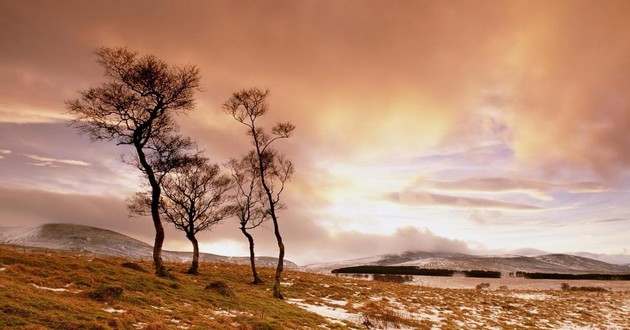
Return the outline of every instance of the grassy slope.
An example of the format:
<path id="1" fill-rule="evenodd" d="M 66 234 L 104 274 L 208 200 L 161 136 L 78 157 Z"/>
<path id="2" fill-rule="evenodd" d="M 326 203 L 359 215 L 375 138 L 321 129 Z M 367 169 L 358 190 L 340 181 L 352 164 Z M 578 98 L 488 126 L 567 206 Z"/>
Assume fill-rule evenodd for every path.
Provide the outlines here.
<path id="1" fill-rule="evenodd" d="M 178 279 L 174 280 L 160 279 L 151 274 L 128 269 L 120 265 L 127 260 L 109 257 L 80 255 L 68 252 L 0 247 L 0 286 L 0 329 L 222 329 L 305 329 L 318 328 L 345 329 L 349 327 L 342 323 L 332 323 L 320 316 L 306 311 L 292 304 L 271 298 L 272 268 L 261 269 L 265 284 L 258 286 L 247 284 L 250 279 L 249 267 L 226 264 L 202 264 L 201 275 L 193 276 L 181 273 L 187 269 L 186 264 L 168 264 Z M 630 328 L 630 292 L 573 292 L 551 291 L 531 293 L 524 292 L 426 288 L 401 284 L 373 282 L 291 271 L 284 273 L 288 284 L 282 287 L 286 297 L 300 299 L 305 304 L 343 308 L 349 313 L 357 314 L 356 322 L 360 323 L 367 319 L 374 325 L 404 326 L 421 329 L 436 326 L 441 329 L 471 328 L 486 329 L 491 327 L 515 329 L 538 328 L 556 328 L 569 325 L 605 328 L 616 324 L 621 329 Z M 123 297 L 107 304 L 90 299 L 89 294 L 103 284 L 118 285 L 124 289 Z M 203 289 L 207 283 L 218 280 L 226 282 L 236 294 L 236 298 L 228 298 Z M 70 291 L 56 292 L 39 288 L 33 285 L 51 288 L 65 288 Z M 107 307 L 125 311 L 122 313 L 107 313 Z M 151 269 L 150 263 L 139 263 L 147 270 Z M 546 299 L 530 299 L 542 294 Z"/>

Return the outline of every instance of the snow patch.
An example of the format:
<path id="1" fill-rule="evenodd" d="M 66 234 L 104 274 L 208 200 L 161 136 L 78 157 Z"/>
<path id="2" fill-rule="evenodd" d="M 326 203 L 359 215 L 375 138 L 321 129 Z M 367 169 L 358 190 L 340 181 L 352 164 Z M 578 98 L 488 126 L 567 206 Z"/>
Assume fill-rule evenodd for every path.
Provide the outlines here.
<path id="1" fill-rule="evenodd" d="M 165 307 L 159 306 L 161 307 L 155 306 L 150 306 L 154 309 L 156 309 L 167 312 L 172 312 L 174 311 Z"/>
<path id="2" fill-rule="evenodd" d="M 109 307 L 111 308 L 107 308 L 101 309 L 104 311 L 108 313 L 114 313 L 121 314 L 126 312 L 126 310 L 121 309 L 117 309 L 113 308 Z"/>
<path id="3" fill-rule="evenodd" d="M 36 285 L 38 284 L 31 283 L 30 285 L 36 288 L 41 290 L 45 290 L 55 292 L 71 292 L 76 294 L 81 292 L 81 290 L 72 290 L 66 289 L 71 285 L 66 285 L 66 288 L 57 288 L 53 288 L 42 286 Z"/>
<path id="4" fill-rule="evenodd" d="M 323 301 L 326 303 L 331 305 L 344 306 L 348 303 L 346 300 L 336 300 L 328 298 L 322 298 L 322 302 Z"/>
<path id="5" fill-rule="evenodd" d="M 300 308 L 319 315 L 327 319 L 333 323 L 343 324 L 344 321 L 354 323 L 361 319 L 359 314 L 347 312 L 344 308 L 337 308 L 326 306 L 321 306 L 304 303 L 302 299 L 288 299 L 287 302 L 297 306 Z"/>
<path id="6" fill-rule="evenodd" d="M 529 293 L 515 293 L 511 295 L 511 296 L 516 298 L 528 300 L 545 300 L 551 298 L 552 296 L 545 294 L 539 293 L 535 294 Z"/>

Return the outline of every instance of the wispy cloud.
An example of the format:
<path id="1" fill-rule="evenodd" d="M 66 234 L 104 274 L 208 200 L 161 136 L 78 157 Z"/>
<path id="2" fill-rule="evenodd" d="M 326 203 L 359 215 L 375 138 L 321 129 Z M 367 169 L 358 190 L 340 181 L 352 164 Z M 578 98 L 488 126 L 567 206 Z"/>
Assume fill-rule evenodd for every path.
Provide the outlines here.
<path id="1" fill-rule="evenodd" d="M 592 221 L 592 223 L 612 223 L 629 222 L 630 220 L 630 218 L 612 218 L 608 219 L 601 219 Z"/>
<path id="2" fill-rule="evenodd" d="M 526 179 L 506 177 L 471 177 L 462 180 L 452 181 L 438 181 L 425 178 L 418 178 L 410 185 L 414 188 L 431 189 L 449 191 L 472 192 L 492 193 L 515 192 L 519 192 L 527 194 L 535 198 L 545 200 L 551 200 L 549 193 L 555 191 L 562 191 L 575 193 L 592 192 L 600 192 L 608 190 L 604 185 L 598 182 L 553 183 Z"/>
<path id="3" fill-rule="evenodd" d="M 12 153 L 12 151 L 7 149 L 0 149 L 0 159 L 4 159 L 4 155 L 7 155 Z"/>
<path id="4" fill-rule="evenodd" d="M 37 107 L 32 105 L 18 104 L 11 103 L 0 100 L 0 123 L 46 123 L 63 122 L 72 118 L 66 113 L 61 113 L 57 111 L 51 111 L 50 109 Z"/>
<path id="5" fill-rule="evenodd" d="M 536 210 L 540 209 L 539 207 L 525 204 L 485 198 L 470 197 L 447 195 L 424 192 L 393 192 L 386 194 L 385 199 L 394 202 L 411 205 L 439 206 L 443 206 L 463 208 L 478 208 L 493 209 L 516 210 Z"/>
<path id="6" fill-rule="evenodd" d="M 31 165 L 38 166 L 55 166 L 58 164 L 62 164 L 78 166 L 90 166 L 91 164 L 83 161 L 75 160 L 63 159 L 59 159 L 48 157 L 44 157 L 36 155 L 30 154 L 25 154 L 23 155 L 37 162 L 31 164 Z"/>

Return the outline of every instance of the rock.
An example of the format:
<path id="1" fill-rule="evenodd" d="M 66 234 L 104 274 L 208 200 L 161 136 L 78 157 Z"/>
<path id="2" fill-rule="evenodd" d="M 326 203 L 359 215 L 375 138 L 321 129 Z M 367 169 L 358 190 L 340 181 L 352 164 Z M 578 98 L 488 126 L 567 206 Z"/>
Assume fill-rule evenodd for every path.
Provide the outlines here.
<path id="1" fill-rule="evenodd" d="M 132 262 L 125 262 L 127 263 L 123 263 L 122 266 L 123 267 L 137 271 L 145 273 L 148 273 L 148 271 L 144 269 L 144 268 L 137 264 Z"/>
<path id="2" fill-rule="evenodd" d="M 484 282 L 485 283 L 481 283 L 476 286 L 476 289 L 480 290 L 489 288 L 490 287 L 490 283 Z"/>
<path id="3" fill-rule="evenodd" d="M 235 297 L 235 295 L 233 292 L 225 282 L 220 281 L 216 281 L 209 284 L 205 287 L 205 290 L 211 290 L 222 295 L 229 297 Z"/>
<path id="4" fill-rule="evenodd" d="M 121 298 L 123 293 L 123 288 L 119 286 L 109 285 L 102 285 L 88 295 L 90 298 L 99 301 L 107 302 Z"/>

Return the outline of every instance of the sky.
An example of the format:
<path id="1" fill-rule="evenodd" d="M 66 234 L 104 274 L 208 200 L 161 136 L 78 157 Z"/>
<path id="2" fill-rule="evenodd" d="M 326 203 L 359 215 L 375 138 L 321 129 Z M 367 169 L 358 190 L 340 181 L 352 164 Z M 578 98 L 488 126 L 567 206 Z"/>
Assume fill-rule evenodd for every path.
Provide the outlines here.
<path id="1" fill-rule="evenodd" d="M 71 127 L 64 102 L 77 97 L 79 91 L 104 83 L 103 71 L 92 52 L 98 47 L 127 47 L 142 54 L 152 54 L 174 65 L 194 64 L 200 69 L 202 90 L 196 95 L 197 109 L 177 119 L 183 133 L 195 138 L 212 162 L 221 163 L 247 152 L 249 145 L 242 127 L 220 109 L 234 91 L 252 87 L 270 88 L 269 113 L 261 122 L 269 127 L 276 121 L 290 121 L 296 125 L 295 134 L 277 146 L 295 165 L 296 171 L 282 198 L 287 207 L 279 217 L 289 260 L 304 264 L 415 250 L 458 252 L 480 254 L 589 251 L 616 260 L 630 260 L 630 25 L 628 1 L 209 1 L 0 1 L 0 226 L 34 225 L 51 222 L 77 223 L 111 229 L 151 243 L 154 231 L 149 218 L 128 218 L 124 200 L 139 189 L 141 178 L 135 169 L 119 161 L 124 149 L 107 142 L 91 142 Z M 201 251 L 231 255 L 247 255 L 247 245 L 234 218 L 200 235 Z M 278 254 L 270 225 L 254 232 L 258 254 Z M 184 234 L 168 227 L 166 249 L 191 250 Z"/>

